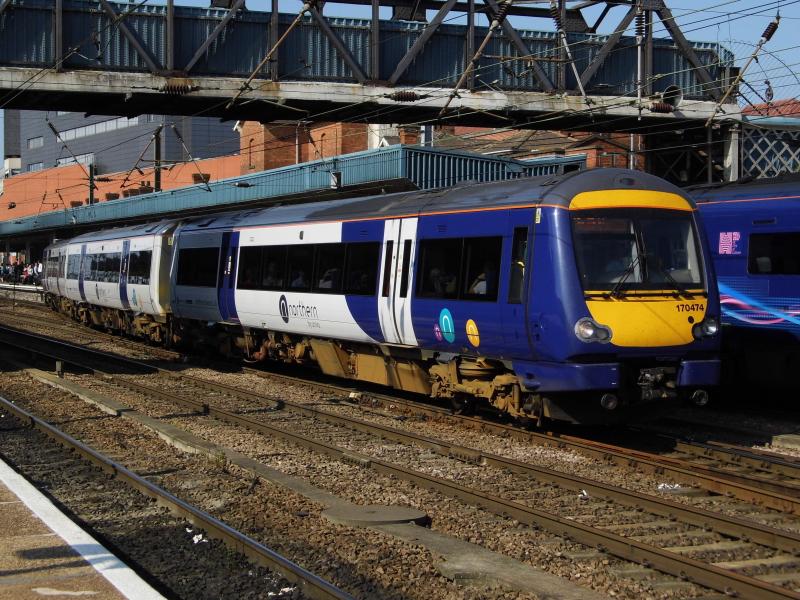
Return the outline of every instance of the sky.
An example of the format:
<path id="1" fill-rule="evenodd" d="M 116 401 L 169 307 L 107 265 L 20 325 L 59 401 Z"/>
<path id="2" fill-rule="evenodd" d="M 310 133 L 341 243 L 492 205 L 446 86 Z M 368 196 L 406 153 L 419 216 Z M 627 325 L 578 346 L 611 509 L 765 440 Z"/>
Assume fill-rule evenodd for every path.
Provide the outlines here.
<path id="1" fill-rule="evenodd" d="M 775 99 L 800 97 L 800 43 L 795 32 L 800 23 L 800 0 L 699 0 L 667 0 L 667 4 L 688 40 L 715 42 L 722 44 L 734 53 L 737 65 L 741 66 L 751 54 L 765 28 L 779 10 L 781 19 L 778 31 L 764 47 L 757 62 L 753 62 L 744 79 L 752 88 L 745 85 L 741 88 L 746 99 L 741 99 L 740 104 L 763 102 L 767 88 L 766 80 L 770 82 Z M 370 7 L 331 4 L 325 6 L 326 14 L 330 16 L 357 17 L 369 18 Z M 552 21 L 541 19 L 513 18 L 512 22 L 517 28 L 553 31 Z M 598 33 L 610 33 L 625 14 L 627 7 L 617 6 L 610 11 Z M 246 0 L 249 10 L 267 10 L 272 0 Z M 301 5 L 300 0 L 281 0 L 281 12 L 296 12 Z M 545 0 L 517 0 L 516 4 L 531 6 L 549 6 Z M 601 10 L 601 5 L 585 11 L 586 20 L 591 22 Z M 176 0 L 176 5 L 208 6 L 208 2 Z M 668 37 L 658 22 L 655 28 L 656 36 Z M 455 24 L 463 22 L 463 18 L 451 14 L 448 21 Z M 0 156 L 2 156 L 3 122 L 0 117 Z M 389 18 L 389 9 L 381 8 L 381 18 Z M 152 0 L 153 5 L 163 2 Z"/>

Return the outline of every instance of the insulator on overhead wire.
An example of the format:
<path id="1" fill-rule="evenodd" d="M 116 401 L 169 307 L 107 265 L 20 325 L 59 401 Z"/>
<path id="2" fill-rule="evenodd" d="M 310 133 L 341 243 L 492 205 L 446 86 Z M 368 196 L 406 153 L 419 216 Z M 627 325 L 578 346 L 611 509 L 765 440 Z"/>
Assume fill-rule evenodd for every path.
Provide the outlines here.
<path id="1" fill-rule="evenodd" d="M 650 103 L 649 108 L 650 111 L 656 113 L 669 113 L 673 112 L 675 108 L 672 104 L 666 102 L 660 101 L 655 101 Z"/>
<path id="2" fill-rule="evenodd" d="M 386 97 L 392 100 L 400 102 L 411 102 L 418 101 L 424 97 L 416 92 L 407 90 L 399 90 L 387 95 Z"/>
<path id="3" fill-rule="evenodd" d="M 636 22 L 635 31 L 637 37 L 644 37 L 645 33 L 645 27 L 646 23 L 645 18 L 645 14 L 643 11 L 636 14 Z"/>
<path id="4" fill-rule="evenodd" d="M 504 2 L 499 5 L 499 8 L 496 14 L 494 19 L 500 24 L 504 21 L 511 7 L 510 2 Z"/>
<path id="5" fill-rule="evenodd" d="M 552 2 L 549 10 L 550 14 L 556 25 L 559 30 L 564 28 L 563 27 L 560 10 L 557 5 Z"/>
<path id="6" fill-rule="evenodd" d="M 777 30 L 779 25 L 777 17 L 775 21 L 770 22 L 762 34 L 762 38 L 768 42 Z"/>

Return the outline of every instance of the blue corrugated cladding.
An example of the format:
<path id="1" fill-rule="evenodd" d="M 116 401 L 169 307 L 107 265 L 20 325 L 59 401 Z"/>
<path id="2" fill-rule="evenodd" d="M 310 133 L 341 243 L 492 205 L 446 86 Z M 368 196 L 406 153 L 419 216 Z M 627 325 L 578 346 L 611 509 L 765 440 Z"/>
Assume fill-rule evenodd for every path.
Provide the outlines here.
<path id="1" fill-rule="evenodd" d="M 494 181 L 532 175 L 540 175 L 558 172 L 562 165 L 580 162 L 580 157 L 541 159 L 527 163 L 509 159 L 495 158 L 455 151 L 443 151 L 421 147 L 393 146 L 376 150 L 361 152 L 211 183 L 211 193 L 201 186 L 195 186 L 46 213 L 13 221 L 0 222 L 0 236 L 10 235 L 83 223 L 97 223 L 99 229 L 106 222 L 145 216 L 156 218 L 161 215 L 202 207 L 218 207 L 222 211 L 228 205 L 330 189 L 332 171 L 341 171 L 343 186 L 376 184 L 375 192 L 380 193 L 380 182 L 407 178 L 422 189 L 442 187 L 465 181 Z M 237 187 L 235 183 L 247 183 L 250 187 Z"/>
<path id="2" fill-rule="evenodd" d="M 51 65 L 53 60 L 52 29 L 53 10 L 40 0 L 18 0 L 0 15 L 0 61 L 5 64 L 16 66 L 40 66 Z"/>
<path id="3" fill-rule="evenodd" d="M 146 65 L 117 27 L 96 3 L 79 0 L 64 1 L 64 48 L 81 48 L 67 60 L 66 67 L 132 71 L 145 70 Z M 191 73 L 200 75 L 247 76 L 270 48 L 269 29 L 270 13 L 242 10 L 233 18 L 200 59 Z M 12 8 L 0 16 L 0 64 L 42 66 L 53 63 L 51 0 L 13 0 Z M 354 74 L 310 17 L 306 15 L 300 26 L 288 36 L 277 57 L 281 79 L 354 81 Z M 399 82 L 408 85 L 453 85 L 465 66 L 465 26 L 446 24 L 441 26 Z M 475 74 L 476 86 L 533 91 L 541 90 L 528 61 L 515 59 L 519 52 L 506 37 L 497 33 L 489 44 Z M 175 69 L 182 70 L 227 12 L 220 9 L 179 6 L 175 8 Z M 633 38 L 623 37 L 619 47 L 612 53 L 586 87 L 595 94 L 628 95 L 635 89 L 636 51 Z M 679 54 L 669 39 L 654 41 L 654 69 L 658 75 L 655 92 L 673 84 L 682 88 L 686 98 L 700 98 L 702 90 L 688 61 Z M 380 21 L 380 79 L 388 79 L 399 62 L 426 28 L 425 24 L 400 21 Z M 163 67 L 165 56 L 165 6 L 138 5 L 124 21 Z M 328 22 L 366 73 L 370 63 L 371 43 L 370 20 L 332 17 Z M 532 57 L 539 58 L 542 69 L 555 80 L 558 41 L 554 32 L 519 31 Z M 579 72 L 583 70 L 599 51 L 609 36 L 590 34 L 568 34 Z M 723 75 L 723 68 L 732 65 L 732 54 L 716 43 L 692 43 L 698 57 L 716 79 Z M 283 13 L 280 18 L 280 32 L 285 31 L 295 16 Z M 134 5 L 111 3 L 118 15 L 125 14 Z M 486 27 L 475 27 L 476 47 L 487 33 Z M 573 71 L 567 68 L 567 87 L 575 87 Z"/>

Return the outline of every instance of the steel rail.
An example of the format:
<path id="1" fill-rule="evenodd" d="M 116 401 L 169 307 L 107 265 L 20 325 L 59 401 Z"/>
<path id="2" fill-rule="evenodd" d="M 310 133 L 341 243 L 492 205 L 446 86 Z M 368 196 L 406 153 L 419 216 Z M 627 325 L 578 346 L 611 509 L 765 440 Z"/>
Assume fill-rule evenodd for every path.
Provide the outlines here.
<path id="1" fill-rule="evenodd" d="M 171 512 L 204 529 L 208 536 L 221 541 L 232 550 L 243 554 L 257 563 L 275 572 L 301 588 L 303 594 L 316 600 L 352 600 L 352 596 L 262 544 L 236 530 L 205 512 L 180 499 L 72 437 L 6 399 L 0 395 L 0 406 L 21 421 L 40 431 L 63 446 L 72 450 L 114 477 L 141 493 L 156 500 L 159 504 L 168 508 Z"/>
<path id="2" fill-rule="evenodd" d="M 792 487 L 760 477 L 754 478 L 717 468 L 700 465 L 673 458 L 657 456 L 653 454 L 571 436 L 534 432 L 480 418 L 454 415 L 449 410 L 399 398 L 373 393 L 368 396 L 383 402 L 398 404 L 412 411 L 456 420 L 460 423 L 497 435 L 506 436 L 530 443 L 559 448 L 570 448 L 591 457 L 628 468 L 635 468 L 641 472 L 656 475 L 666 475 L 679 482 L 698 486 L 708 491 L 722 495 L 729 495 L 741 500 L 784 512 L 800 515 L 800 497 Z M 247 370 L 265 376 L 272 376 L 332 390 L 341 393 L 349 393 L 348 388 L 331 384 L 301 380 L 286 375 L 269 373 L 253 369 Z M 270 399 L 238 388 L 195 378 L 195 384 L 202 380 L 206 386 L 214 386 L 225 391 L 232 390 L 262 400 Z M 123 357 L 115 357 L 116 360 L 142 368 L 170 373 L 169 369 Z M 1 326 L 13 332 L 34 336 L 38 335 L 8 326 Z M 40 335 L 44 339 L 62 344 L 69 343 Z M 87 348 L 71 345 L 75 348 L 89 352 L 98 352 Z M 294 411 L 295 403 L 285 403 L 287 408 Z"/>
<path id="3" fill-rule="evenodd" d="M 254 419 L 214 407 L 204 402 L 180 397 L 166 391 L 111 376 L 114 381 L 151 395 L 194 408 L 222 421 L 283 439 L 334 458 L 359 464 L 386 475 L 394 476 L 474 505 L 499 515 L 516 519 L 525 524 L 539 526 L 584 544 L 607 551 L 619 557 L 653 567 L 662 571 L 726 593 L 735 593 L 754 600 L 781 598 L 800 598 L 800 594 L 732 571 L 597 528 L 586 525 L 480 491 L 471 489 L 446 479 L 421 473 L 358 453 L 342 449 Z M 432 449 L 479 454 L 483 463 L 515 471 L 548 475 L 556 478 L 556 482 L 571 480 L 579 485 L 624 503 L 626 497 L 636 498 L 626 502 L 650 510 L 657 505 L 669 506 L 671 512 L 665 513 L 674 518 L 693 515 L 684 522 L 710 527 L 710 518 L 730 535 L 795 553 L 800 552 L 800 536 L 641 494 L 525 464 L 432 440 Z M 372 430 L 380 428 L 384 433 L 412 438 L 414 434 L 371 425 Z M 87 350 L 91 355 L 102 354 L 94 350 Z"/>

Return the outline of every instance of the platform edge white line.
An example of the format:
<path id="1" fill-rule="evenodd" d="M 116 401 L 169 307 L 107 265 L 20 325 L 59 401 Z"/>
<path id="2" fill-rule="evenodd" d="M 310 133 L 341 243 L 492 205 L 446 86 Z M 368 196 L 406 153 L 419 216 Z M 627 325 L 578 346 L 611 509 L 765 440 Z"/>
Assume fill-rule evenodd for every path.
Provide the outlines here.
<path id="1" fill-rule="evenodd" d="M 163 596 L 154 589 L 128 566 L 65 515 L 45 496 L 7 464 L 0 459 L 0 481 L 26 505 L 39 519 L 68 544 L 114 587 L 129 600 L 166 600 Z"/>

